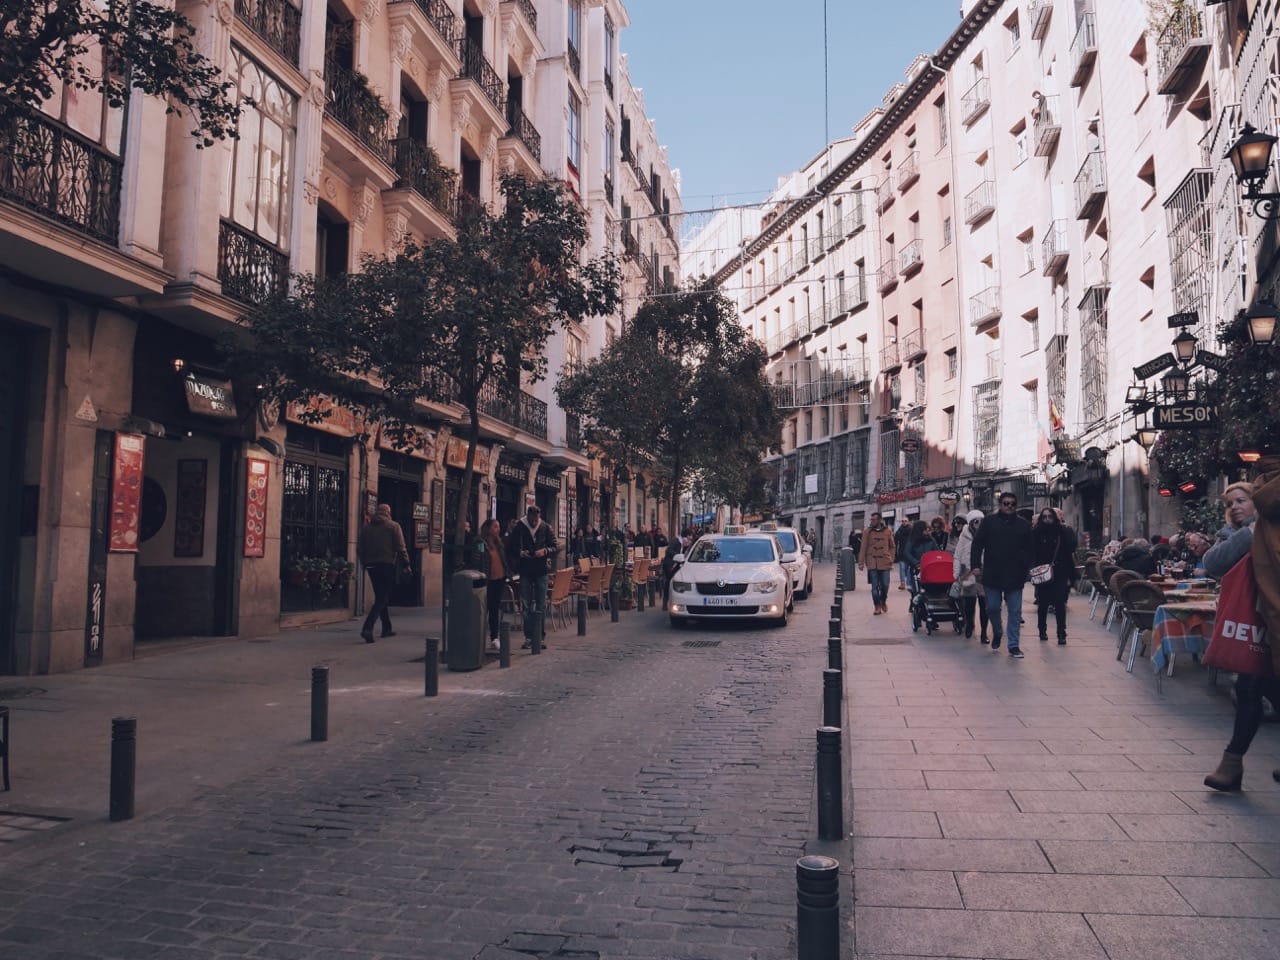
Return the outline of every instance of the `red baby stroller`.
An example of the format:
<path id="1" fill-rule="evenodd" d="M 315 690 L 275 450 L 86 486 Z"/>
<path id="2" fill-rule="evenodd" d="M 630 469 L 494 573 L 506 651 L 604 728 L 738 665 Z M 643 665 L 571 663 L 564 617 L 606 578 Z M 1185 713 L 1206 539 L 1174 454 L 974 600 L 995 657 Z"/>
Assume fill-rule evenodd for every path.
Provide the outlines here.
<path id="1" fill-rule="evenodd" d="M 913 631 L 918 631 L 922 623 L 930 635 L 941 623 L 951 622 L 957 634 L 963 631 L 963 614 L 958 601 L 949 594 L 954 581 L 953 558 L 947 551 L 936 550 L 924 553 L 918 569 L 913 569 L 912 597 L 910 605 Z"/>

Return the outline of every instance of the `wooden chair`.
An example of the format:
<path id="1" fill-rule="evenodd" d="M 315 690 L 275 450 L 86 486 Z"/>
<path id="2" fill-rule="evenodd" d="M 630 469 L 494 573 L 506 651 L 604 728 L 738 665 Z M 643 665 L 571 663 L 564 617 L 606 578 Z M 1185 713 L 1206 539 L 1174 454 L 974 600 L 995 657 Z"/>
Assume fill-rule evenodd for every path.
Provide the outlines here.
<path id="1" fill-rule="evenodd" d="M 567 609 L 573 582 L 573 568 L 565 568 L 555 572 L 551 586 L 548 603 L 548 609 L 554 620 L 558 620 L 560 625 L 567 627 L 568 623 Z"/>
<path id="2" fill-rule="evenodd" d="M 1111 577 L 1120 570 L 1119 566 L 1111 562 L 1101 562 L 1098 567 L 1101 582 L 1104 586 L 1107 604 L 1104 616 L 1104 628 L 1109 629 L 1114 614 L 1117 601 L 1110 588 Z"/>
<path id="3" fill-rule="evenodd" d="M 583 596 L 587 599 L 589 609 L 591 600 L 595 599 L 597 603 L 597 609 L 603 609 L 601 598 L 602 594 L 601 585 L 604 570 L 603 566 L 593 566 L 588 570 L 586 579 L 578 579 L 574 580 L 570 589 L 570 597 L 576 601 L 576 597 Z"/>
<path id="4" fill-rule="evenodd" d="M 651 562 L 649 558 L 644 557 L 636 560 L 632 570 L 632 578 L 633 590 L 638 591 L 647 591 L 647 586 L 649 578 L 649 571 Z"/>
<path id="5" fill-rule="evenodd" d="M 1111 598 L 1111 606 L 1108 613 L 1108 617 L 1104 620 L 1104 627 L 1109 629 L 1110 625 L 1118 619 L 1120 623 L 1120 635 L 1118 643 L 1117 660 L 1121 659 L 1128 635 L 1132 629 L 1132 624 L 1128 617 L 1124 607 L 1120 601 L 1120 592 L 1125 584 L 1142 580 L 1141 576 L 1133 571 L 1118 569 L 1108 578 L 1108 592 Z"/>
<path id="6" fill-rule="evenodd" d="M 603 566 L 601 576 L 599 600 L 599 609 L 603 610 L 609 608 L 611 585 L 616 564 L 609 563 Z"/>
<path id="7" fill-rule="evenodd" d="M 1086 559 L 1084 577 L 1091 587 L 1090 608 L 1090 620 L 1094 619 L 1098 604 L 1106 597 L 1106 587 L 1102 580 L 1100 570 L 1101 560 L 1097 558 Z"/>
<path id="8" fill-rule="evenodd" d="M 579 574 L 586 575 L 589 571 L 592 565 L 592 562 L 590 558 L 579 558 L 577 561 L 577 570 Z"/>
<path id="9" fill-rule="evenodd" d="M 1123 583 L 1120 588 L 1120 602 L 1125 611 L 1126 616 L 1133 627 L 1133 639 L 1126 667 L 1127 672 L 1132 672 L 1139 645 L 1144 651 L 1148 648 L 1157 608 L 1167 602 L 1164 591 L 1154 583 L 1139 579 Z"/>

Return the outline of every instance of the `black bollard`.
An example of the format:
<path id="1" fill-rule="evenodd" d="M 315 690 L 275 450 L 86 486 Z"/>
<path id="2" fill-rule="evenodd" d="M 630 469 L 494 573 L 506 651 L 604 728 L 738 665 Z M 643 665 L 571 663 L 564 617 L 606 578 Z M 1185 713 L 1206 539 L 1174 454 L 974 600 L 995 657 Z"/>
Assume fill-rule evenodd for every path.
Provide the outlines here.
<path id="1" fill-rule="evenodd" d="M 841 636 L 842 628 L 842 623 L 840 618 L 836 617 L 829 618 L 829 637 L 837 637 Z"/>
<path id="2" fill-rule="evenodd" d="M 658 604 L 656 603 L 657 593 L 657 584 L 655 580 L 651 579 L 647 583 L 648 588 L 649 602 L 650 607 L 654 607 Z"/>
<path id="3" fill-rule="evenodd" d="M 830 619 L 839 621 L 842 616 L 842 606 L 838 599 L 830 607 Z"/>
<path id="4" fill-rule="evenodd" d="M 610 616 L 611 622 L 616 623 L 619 621 L 619 594 L 617 590 L 611 588 L 609 592 Z"/>
<path id="5" fill-rule="evenodd" d="M 840 636 L 828 637 L 828 668 L 834 670 L 842 670 L 842 644 Z"/>
<path id="6" fill-rule="evenodd" d="M 809 855 L 796 861 L 797 905 L 797 960 L 839 960 L 839 862 L 829 857 Z"/>
<path id="7" fill-rule="evenodd" d="M 323 666 L 314 666 L 311 672 L 311 727 L 310 740 L 317 742 L 328 741 L 328 668 Z"/>
<path id="8" fill-rule="evenodd" d="M 500 621 L 499 630 L 499 669 L 510 668 L 510 625 L 505 618 Z"/>
<path id="9" fill-rule="evenodd" d="M 543 632 L 545 628 L 545 608 L 540 616 L 536 611 L 532 619 L 532 623 L 533 635 L 530 642 L 531 652 L 532 655 L 539 655 L 542 651 Z"/>
<path id="10" fill-rule="evenodd" d="M 136 717 L 116 717 L 112 719 L 111 738 L 109 810 L 109 819 L 114 822 L 134 818 L 136 753 Z"/>
<path id="11" fill-rule="evenodd" d="M 823 673 L 823 725 L 830 727 L 841 727 L 842 673 L 841 669 L 825 669 Z"/>
<path id="12" fill-rule="evenodd" d="M 818 828 L 819 838 L 825 841 L 841 840 L 843 834 L 841 759 L 841 728 L 825 726 L 817 729 Z"/>
<path id="13" fill-rule="evenodd" d="M 429 697 L 434 697 L 438 695 L 439 689 L 438 679 L 439 675 L 439 638 L 429 637 L 425 639 L 424 678 L 424 696 Z"/>
<path id="14" fill-rule="evenodd" d="M 585 594 L 580 594 L 577 599 L 577 636 L 586 636 L 587 628 L 588 601 Z"/>
<path id="15" fill-rule="evenodd" d="M 636 609 L 638 613 L 643 613 L 645 604 L 645 591 L 643 583 L 635 586 L 634 594 L 635 592 Z"/>

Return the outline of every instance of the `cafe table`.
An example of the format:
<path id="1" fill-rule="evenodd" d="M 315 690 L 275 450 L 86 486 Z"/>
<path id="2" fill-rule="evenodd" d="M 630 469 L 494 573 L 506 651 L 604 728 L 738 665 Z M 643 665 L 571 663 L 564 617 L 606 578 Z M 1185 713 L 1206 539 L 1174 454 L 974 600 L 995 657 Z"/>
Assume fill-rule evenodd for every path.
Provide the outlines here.
<path id="1" fill-rule="evenodd" d="M 1161 689 L 1163 676 L 1172 676 L 1175 656 L 1179 653 L 1186 653 L 1198 658 L 1207 648 L 1213 632 L 1217 601 L 1209 595 L 1199 594 L 1162 605 L 1155 611 L 1152 633 L 1152 657 L 1157 683 L 1157 689 Z"/>

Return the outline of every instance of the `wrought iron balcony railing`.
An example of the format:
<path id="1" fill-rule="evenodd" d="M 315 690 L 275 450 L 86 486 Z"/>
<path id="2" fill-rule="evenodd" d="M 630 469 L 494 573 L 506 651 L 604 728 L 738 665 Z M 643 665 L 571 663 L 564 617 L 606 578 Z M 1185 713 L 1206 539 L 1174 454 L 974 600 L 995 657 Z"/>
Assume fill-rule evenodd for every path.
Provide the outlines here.
<path id="1" fill-rule="evenodd" d="M 1037 156 L 1047 156 L 1052 153 L 1058 142 L 1061 131 L 1061 118 L 1059 110 L 1059 95 L 1041 96 L 1034 121 L 1033 132 L 1034 151 Z"/>
<path id="2" fill-rule="evenodd" d="M 1094 13 L 1085 13 L 1081 15 L 1071 47 L 1071 56 L 1073 68 L 1070 85 L 1076 87 L 1083 85 L 1088 78 L 1097 55 L 1097 45 Z"/>
<path id="3" fill-rule="evenodd" d="M 1162 94 L 1174 93 L 1193 75 L 1207 55 L 1210 41 L 1206 35 L 1203 12 L 1191 4 L 1174 5 L 1169 14 L 1169 18 L 1157 39 L 1157 63 L 1158 91 Z"/>
<path id="4" fill-rule="evenodd" d="M 897 342 L 891 342 L 884 346 L 881 353 L 881 367 L 882 371 L 890 371 L 898 369 L 902 364 L 900 356 L 899 346 Z"/>
<path id="5" fill-rule="evenodd" d="M 449 6 L 446 0 L 390 0 L 394 3 L 401 2 L 411 2 L 417 5 L 423 12 L 437 34 L 449 45 L 455 45 L 460 34 L 460 24 L 459 19 Z"/>
<path id="6" fill-rule="evenodd" d="M 964 124 L 970 124 L 983 114 L 990 106 L 990 79 L 984 76 L 977 79 L 962 98 L 961 111 L 961 119 Z"/>
<path id="7" fill-rule="evenodd" d="M 532 0 L 516 0 L 516 6 L 525 18 L 531 29 L 536 33 L 538 20 L 536 8 Z"/>
<path id="8" fill-rule="evenodd" d="M 246 24 L 270 46 L 296 67 L 299 62 L 301 10 L 286 0 L 235 0 L 235 12 L 237 19 Z"/>
<path id="9" fill-rule="evenodd" d="M 613 179 L 609 174 L 605 174 L 603 178 L 603 185 L 606 198 L 609 204 L 614 204 L 614 186 Z"/>
<path id="10" fill-rule="evenodd" d="M 439 160 L 437 155 L 422 143 L 408 139 L 397 139 L 392 142 L 392 164 L 399 177 L 398 186 L 405 186 L 417 193 L 440 212 L 452 217 L 456 207 L 457 187 L 457 174 Z"/>
<path id="11" fill-rule="evenodd" d="M 512 99 L 507 104 L 507 116 L 509 127 L 508 135 L 513 136 L 524 144 L 536 161 L 541 163 L 541 137 L 531 121 L 523 111 L 521 105 Z"/>
<path id="12" fill-rule="evenodd" d="M 382 160 L 389 160 L 388 122 L 389 116 L 379 97 L 369 88 L 367 79 L 349 68 L 330 60 L 325 65 L 326 99 L 325 112 L 346 128 Z"/>
<path id="13" fill-rule="evenodd" d="M 570 41 L 567 45 L 567 57 L 571 72 L 577 78 L 581 79 L 581 68 L 580 55 L 577 46 Z"/>
<path id="14" fill-rule="evenodd" d="M 899 272 L 904 275 L 912 275 L 923 267 L 923 240 L 915 239 L 903 246 L 899 253 Z"/>
<path id="15" fill-rule="evenodd" d="M 218 262 L 217 271 L 224 295 L 248 304 L 259 304 L 284 291 L 288 280 L 289 258 L 287 254 L 234 222 L 224 219 L 219 223 Z"/>
<path id="16" fill-rule="evenodd" d="M 1107 184 L 1104 151 L 1098 149 L 1088 153 L 1074 181 L 1077 212 L 1077 219 L 1090 219 L 1101 206 L 1107 191 Z"/>
<path id="17" fill-rule="evenodd" d="M 917 328 L 908 331 L 902 336 L 900 344 L 902 357 L 907 362 L 925 354 L 923 331 Z"/>
<path id="18" fill-rule="evenodd" d="M 897 185 L 899 190 L 905 192 L 908 187 L 919 179 L 919 151 L 913 149 L 897 167 Z"/>
<path id="19" fill-rule="evenodd" d="M 12 113 L 0 123 L 0 196 L 104 242 L 115 244 L 118 238 L 123 161 L 92 141 L 38 112 Z"/>
<path id="20" fill-rule="evenodd" d="M 992 285 L 970 298 L 970 322 L 975 327 L 999 319 L 1002 314 L 1001 303 L 1001 291 L 999 285 Z"/>
<path id="21" fill-rule="evenodd" d="M 878 290 L 883 294 L 895 288 L 899 282 L 896 256 L 887 258 L 880 266 L 877 281 Z"/>
<path id="22" fill-rule="evenodd" d="M 486 58 L 480 45 L 473 40 L 462 36 L 457 42 L 457 50 L 461 64 L 459 78 L 472 80 L 480 87 L 486 98 L 501 113 L 505 113 L 505 102 L 504 85 L 502 79 Z"/>
<path id="23" fill-rule="evenodd" d="M 481 387 L 477 405 L 480 413 L 510 425 L 540 439 L 547 439 L 547 404 L 520 389 L 505 383 L 489 380 Z M 425 369 L 423 373 L 426 388 L 425 393 L 430 402 L 441 404 L 460 404 L 457 387 L 450 378 L 437 370 Z"/>
<path id="24" fill-rule="evenodd" d="M 970 225 L 975 224 L 989 217 L 995 211 L 995 187 L 994 180 L 989 179 L 982 182 L 965 196 L 965 222 Z"/>
<path id="25" fill-rule="evenodd" d="M 892 204 L 895 198 L 893 181 L 890 173 L 886 172 L 882 183 L 877 186 L 877 212 L 882 211 Z"/>
<path id="26" fill-rule="evenodd" d="M 1069 254 L 1066 220 L 1059 219 L 1052 222 L 1042 241 L 1043 274 L 1047 276 L 1056 275 L 1068 260 Z"/>

